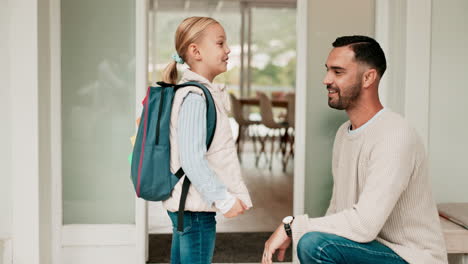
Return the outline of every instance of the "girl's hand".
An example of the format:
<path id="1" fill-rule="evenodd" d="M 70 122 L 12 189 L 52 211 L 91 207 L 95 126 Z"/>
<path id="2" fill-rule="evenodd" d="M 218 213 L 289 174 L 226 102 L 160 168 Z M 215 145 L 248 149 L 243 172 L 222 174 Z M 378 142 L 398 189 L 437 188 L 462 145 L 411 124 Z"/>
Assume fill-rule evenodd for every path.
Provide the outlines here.
<path id="1" fill-rule="evenodd" d="M 244 213 L 245 210 L 248 210 L 248 208 L 240 199 L 236 198 L 236 202 L 235 203 L 230 210 L 226 213 L 223 215 L 227 218 L 230 218 L 235 217 L 239 215 Z"/>

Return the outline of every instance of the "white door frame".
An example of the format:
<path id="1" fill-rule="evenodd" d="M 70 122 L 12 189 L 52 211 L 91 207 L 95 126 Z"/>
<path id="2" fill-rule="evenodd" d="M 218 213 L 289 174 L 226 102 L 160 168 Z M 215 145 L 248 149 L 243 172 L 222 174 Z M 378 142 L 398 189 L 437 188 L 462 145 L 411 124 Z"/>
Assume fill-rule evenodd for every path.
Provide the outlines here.
<path id="1" fill-rule="evenodd" d="M 62 177 L 62 151 L 61 108 L 61 37 L 61 0 L 50 0 L 50 26 L 51 30 L 50 34 L 51 70 L 51 96 L 50 100 L 51 104 L 51 161 L 52 173 L 51 177 L 52 181 L 52 192 L 51 196 L 52 200 L 52 215 L 51 219 L 52 223 L 52 264 L 60 264 L 62 257 L 62 238 L 63 216 L 62 188 L 63 184 Z"/>
<path id="2" fill-rule="evenodd" d="M 141 98 L 144 98 L 145 89 L 148 79 L 148 5 L 148 0 L 136 0 L 136 60 L 136 76 L 135 80 L 136 84 L 135 111 L 135 117 L 138 118 L 142 108 L 141 103 Z M 142 199 L 136 198 L 135 212 L 136 234 L 135 236 L 136 240 L 136 264 L 145 264 L 148 257 L 148 203 Z"/>
<path id="3" fill-rule="evenodd" d="M 52 177 L 53 192 L 52 197 L 53 214 L 52 219 L 52 248 L 53 264 L 60 264 L 63 260 L 63 250 L 64 246 L 76 247 L 83 246 L 128 245 L 134 242 L 136 263 L 145 264 L 148 256 L 148 243 L 147 202 L 140 199 L 135 199 L 135 225 L 94 225 L 73 225 L 63 227 L 61 154 L 61 41 L 60 0 L 50 0 L 51 46 L 52 81 L 51 86 L 51 99 Z M 304 207 L 305 135 L 305 119 L 307 63 L 307 0 L 298 0 L 297 9 L 297 34 L 298 38 L 297 51 L 298 62 L 297 66 L 296 133 L 296 156 L 294 160 L 294 202 L 293 207 L 294 214 L 304 214 Z M 148 45 L 147 21 L 148 13 L 148 0 L 136 0 L 136 87 L 145 87 L 147 83 Z M 140 99 L 144 97 L 144 89 L 136 89 L 135 114 L 136 118 L 141 111 Z M 118 233 L 114 236 L 109 234 Z"/>
<path id="4" fill-rule="evenodd" d="M 85 248 L 100 247 L 105 248 L 106 246 L 115 247 L 116 251 L 123 248 L 129 249 L 134 248 L 133 263 L 144 264 L 147 258 L 147 231 L 146 202 L 140 199 L 135 199 L 135 225 L 121 225 L 71 225 L 63 226 L 62 176 L 61 125 L 61 21 L 61 0 L 50 0 L 50 21 L 51 81 L 51 113 L 52 191 L 52 264 L 60 264 L 68 258 L 64 252 L 64 248 Z M 148 0 L 135 0 L 136 8 L 136 44 L 136 70 L 135 87 L 144 87 L 136 90 L 135 113 L 136 118 L 141 111 L 140 99 L 144 97 L 147 75 L 147 18 Z M 103 261 L 109 261 L 109 259 L 99 259 L 99 255 L 92 256 L 93 252 L 88 253 L 96 262 Z M 119 256 L 114 256 L 117 261 Z M 82 263 L 86 263 L 85 258 Z"/>
<path id="5" fill-rule="evenodd" d="M 8 1 L 8 34 L 6 38 L 9 42 L 10 88 L 10 97 L 11 129 L 11 140 L 12 144 L 11 155 L 11 174 L 4 177 L 11 177 L 12 187 L 12 236 L 11 247 L 12 255 L 11 259 L 16 263 L 26 263 L 35 264 L 39 263 L 40 253 L 40 197 L 39 188 L 40 184 L 39 143 L 39 77 L 39 50 L 40 42 L 38 36 L 39 23 L 38 19 L 39 15 L 37 1 L 24 0 Z"/>
<path id="6" fill-rule="evenodd" d="M 294 168 L 293 199 L 293 215 L 299 215 L 304 214 L 305 210 L 304 206 L 305 190 L 305 181 L 306 127 L 307 78 L 308 70 L 308 65 L 307 61 L 308 53 L 308 21 L 307 17 L 308 7 L 308 0 L 297 0 L 296 17 L 297 54 L 296 79 L 296 105 L 295 114 L 296 118 L 295 123 L 295 145 Z"/>

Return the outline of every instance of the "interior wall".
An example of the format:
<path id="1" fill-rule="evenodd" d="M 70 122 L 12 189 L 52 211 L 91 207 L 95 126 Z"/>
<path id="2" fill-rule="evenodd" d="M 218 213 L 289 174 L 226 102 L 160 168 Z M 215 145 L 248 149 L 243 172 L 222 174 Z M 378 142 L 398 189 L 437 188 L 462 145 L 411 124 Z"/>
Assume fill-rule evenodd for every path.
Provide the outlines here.
<path id="1" fill-rule="evenodd" d="M 406 8 L 407 0 L 394 0 L 390 1 L 384 0 L 377 0 L 376 5 L 375 24 L 376 22 L 375 36 L 385 53 L 387 62 L 387 69 L 383 77 L 380 82 L 379 89 L 379 96 L 384 107 L 388 108 L 404 116 L 405 114 L 405 83 L 406 61 L 405 53 L 406 45 L 406 35 L 407 19 Z"/>
<path id="2" fill-rule="evenodd" d="M 0 240 L 0 264 L 3 264 L 3 257 L 4 253 L 3 250 L 4 252 L 3 247 L 3 241 Z"/>
<path id="3" fill-rule="evenodd" d="M 1 170 L 0 175 L 0 241 L 11 236 L 12 228 L 12 195 L 11 191 L 12 187 L 11 176 L 11 121 L 10 88 L 9 54 L 9 22 L 8 1 L 0 1 L 0 87 L 0 166 Z M 2 244 L 0 244 L 0 262 L 2 258 Z"/>
<path id="4" fill-rule="evenodd" d="M 445 1 L 432 1 L 431 64 L 429 128 L 429 141 L 430 171 L 433 181 L 434 194 L 437 202 L 468 202 L 467 188 L 468 184 L 468 166 L 466 150 L 468 146 L 468 140 L 467 136 L 468 126 L 466 119 L 468 112 L 468 106 L 466 102 L 468 97 L 468 90 L 465 86 L 468 82 L 468 54 L 466 50 L 468 46 L 468 36 L 465 29 L 461 29 L 459 25 L 468 25 L 468 2 L 464 0 L 449 0 Z"/>
<path id="5" fill-rule="evenodd" d="M 371 0 L 354 1 L 336 0 L 325 1 L 317 0 L 308 1 L 308 68 L 306 116 L 306 134 L 305 203 L 305 212 L 314 217 L 322 216 L 328 207 L 332 188 L 331 161 L 333 141 L 338 128 L 347 118 L 346 113 L 329 108 L 327 101 L 327 91 L 322 82 L 325 72 L 325 62 L 332 47 L 332 43 L 338 36 L 359 34 L 374 37 L 375 1 Z"/>

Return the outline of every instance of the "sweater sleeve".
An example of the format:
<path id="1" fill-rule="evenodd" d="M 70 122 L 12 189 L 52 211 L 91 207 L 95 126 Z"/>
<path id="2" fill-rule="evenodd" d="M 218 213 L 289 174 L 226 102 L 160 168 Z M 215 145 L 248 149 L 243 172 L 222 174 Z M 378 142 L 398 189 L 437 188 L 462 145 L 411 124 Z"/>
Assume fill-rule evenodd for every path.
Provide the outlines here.
<path id="1" fill-rule="evenodd" d="M 333 185 L 332 196 L 330 202 L 330 204 L 327 210 L 325 215 L 327 216 L 335 213 L 336 211 L 336 202 L 335 185 Z"/>
<path id="2" fill-rule="evenodd" d="M 315 218 L 309 218 L 303 215 L 296 218 L 292 226 L 293 232 L 293 238 L 297 241 L 301 236 L 307 232 L 315 231 L 335 234 L 349 239 L 354 241 L 363 243 L 372 241 L 376 238 L 408 184 L 414 168 L 415 168 L 416 159 L 414 141 L 411 135 L 408 131 L 400 131 L 390 137 L 385 138 L 373 147 L 368 162 L 367 173 L 368 175 L 362 191 L 359 196 L 357 203 L 350 208 L 323 217 Z"/>
<path id="3" fill-rule="evenodd" d="M 206 146 L 206 103 L 202 96 L 194 93 L 189 93 L 185 98 L 181 106 L 178 123 L 178 136 L 180 151 L 180 157 L 181 165 L 186 175 L 194 186 L 200 193 L 205 201 L 210 205 L 214 204 L 223 214 L 230 210 L 236 199 L 227 191 L 226 186 L 218 179 L 213 171 L 210 167 L 205 157 L 207 151 Z"/>

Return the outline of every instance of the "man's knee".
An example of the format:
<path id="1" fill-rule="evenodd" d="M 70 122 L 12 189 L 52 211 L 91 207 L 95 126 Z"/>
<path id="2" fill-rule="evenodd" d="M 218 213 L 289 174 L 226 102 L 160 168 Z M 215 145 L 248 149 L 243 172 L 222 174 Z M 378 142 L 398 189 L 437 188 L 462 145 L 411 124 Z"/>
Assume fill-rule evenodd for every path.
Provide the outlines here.
<path id="1" fill-rule="evenodd" d="M 299 259 L 303 262 L 307 260 L 315 259 L 319 259 L 324 248 L 328 244 L 329 244 L 332 239 L 332 235 L 326 233 L 316 232 L 309 232 L 302 236 L 298 243 L 297 252 Z"/>
<path id="2" fill-rule="evenodd" d="M 331 235 L 326 233 L 318 232 L 309 232 L 302 236 L 298 243 L 298 251 L 300 247 L 301 248 L 306 249 L 317 248 L 321 246 L 331 240 Z"/>

